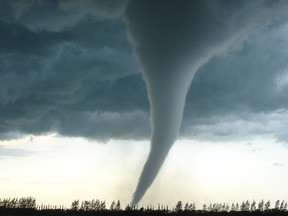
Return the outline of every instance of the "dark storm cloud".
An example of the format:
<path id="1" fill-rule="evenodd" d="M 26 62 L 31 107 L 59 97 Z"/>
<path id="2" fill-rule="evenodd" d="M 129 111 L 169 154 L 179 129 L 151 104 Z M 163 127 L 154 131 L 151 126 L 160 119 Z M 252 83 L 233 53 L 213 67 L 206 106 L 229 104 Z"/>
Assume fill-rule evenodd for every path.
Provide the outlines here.
<path id="1" fill-rule="evenodd" d="M 135 133 L 135 137 L 145 137 L 148 133 L 149 127 L 143 130 L 142 123 L 138 124 L 139 118 L 143 118 L 147 112 L 147 102 L 145 88 L 143 82 L 139 76 L 133 74 L 137 73 L 137 68 L 132 56 L 126 33 L 125 25 L 121 20 L 111 19 L 100 20 L 87 18 L 76 23 L 73 27 L 55 31 L 34 31 L 22 24 L 19 17 L 19 22 L 0 21 L 0 46 L 1 50 L 0 55 L 0 133 L 2 139 L 17 138 L 16 135 L 29 133 L 36 134 L 46 133 L 57 130 L 65 135 L 91 137 L 89 138 L 108 139 L 112 137 L 129 137 L 129 126 L 126 131 L 122 130 L 117 131 L 117 125 L 108 118 L 116 120 L 115 113 L 120 115 L 116 118 L 124 117 L 119 122 L 118 129 L 124 128 L 122 124 L 132 121 L 131 117 L 135 116 L 135 121 L 130 124 L 133 129 L 138 127 L 139 131 Z M 88 112 L 94 116 L 92 125 L 101 124 L 94 131 L 85 124 Z M 82 129 L 76 132 L 76 127 L 81 125 Z M 107 134 L 109 126 L 111 126 L 111 135 Z M 25 12 L 28 16 L 30 9 Z M 137 95 L 144 95 L 142 99 Z M 51 10 L 47 7 L 47 13 Z M 107 122 L 103 121 L 106 116 Z M 137 112 L 131 115 L 130 112 Z M 72 119 L 67 121 L 68 117 Z"/>
<path id="2" fill-rule="evenodd" d="M 184 124 L 182 132 L 187 136 L 200 136 L 210 130 L 211 134 L 220 137 L 239 136 L 242 132 L 252 136 L 258 134 L 268 134 L 273 132 L 278 140 L 287 140 L 285 137 L 287 124 L 285 120 L 287 116 L 288 101 L 287 90 L 288 85 L 287 78 L 288 73 L 287 69 L 288 43 L 286 36 L 288 30 L 287 19 L 281 24 L 273 24 L 260 31 L 253 34 L 243 45 L 240 50 L 226 53 L 213 59 L 199 70 L 194 79 L 189 92 L 185 111 Z M 184 130 L 191 127 L 191 130 Z M 221 123 L 222 127 L 218 124 Z"/>
<path id="3" fill-rule="evenodd" d="M 287 89 L 287 81 L 285 84 L 283 78 L 281 83 L 281 78 L 287 76 L 287 48 L 287 40 L 284 38 L 286 33 L 280 33 L 279 29 L 270 27 L 264 31 L 253 35 L 246 43 L 241 50 L 234 53 L 230 51 L 226 54 L 213 59 L 200 70 L 193 81 L 188 99 L 192 102 L 187 104 L 187 107 L 191 108 L 198 105 L 198 100 L 206 100 L 206 103 L 215 104 L 216 100 L 223 104 L 218 105 L 217 109 L 221 109 L 221 105 L 228 108 L 228 111 L 238 107 L 246 108 L 256 112 L 261 111 L 270 111 L 281 108 L 287 108 L 288 102 L 288 98 L 286 93 Z M 206 109 L 216 109 L 208 104 L 207 106 L 199 107 L 198 110 L 206 110 L 209 114 L 211 111 Z M 278 36 L 268 33 L 272 30 L 279 32 Z M 261 41 L 256 41 L 261 37 Z M 200 104 L 204 104 L 202 101 Z"/>
<path id="4" fill-rule="evenodd" d="M 0 139 L 11 139 L 20 137 L 26 134 L 43 134 L 55 131 L 68 136 L 81 136 L 89 138 L 105 140 L 111 138 L 148 139 L 150 135 L 149 118 L 149 107 L 145 85 L 138 71 L 127 36 L 126 27 L 121 18 L 125 1 L 10 1 L 2 0 L 0 5 Z M 182 136 L 203 139 L 229 139 L 241 136 L 250 137 L 255 134 L 272 133 L 280 140 L 287 140 L 285 116 L 288 117 L 287 112 L 288 67 L 287 62 L 287 19 L 280 19 L 277 23 L 273 22 L 263 30 L 256 32 L 238 47 L 212 59 L 197 72 L 189 91 L 184 116 L 184 122 L 180 131 Z M 237 7 L 236 1 L 228 7 Z"/>
<path id="5" fill-rule="evenodd" d="M 90 89 L 85 94 L 82 99 L 76 102 L 59 105 L 59 107 L 47 113 L 41 118 L 35 121 L 27 122 L 21 129 L 22 132 L 29 134 L 40 134 L 51 130 L 67 136 L 79 136 L 101 140 L 107 140 L 111 138 L 126 139 L 146 139 L 149 135 L 148 103 L 145 97 L 146 96 L 144 84 L 140 77 L 135 75 L 120 78 L 115 81 L 103 81 L 87 83 L 86 88 Z"/>
<path id="6" fill-rule="evenodd" d="M 146 114 L 142 112 L 136 111 L 137 112 L 124 113 L 114 112 L 104 113 L 97 113 L 83 112 L 79 113 L 75 112 L 67 112 L 59 117 L 59 122 L 56 126 L 57 131 L 62 134 L 68 136 L 83 136 L 95 139 L 100 139 L 104 141 L 111 139 L 109 138 L 122 139 L 144 139 L 148 137 L 150 133 L 149 128 L 149 123 L 148 118 Z"/>
<path id="7" fill-rule="evenodd" d="M 125 0 L 51 0 L 46 1 L 40 0 L 4 0 L 0 2 L 0 19 L 9 22 L 18 22 L 30 29 L 37 31 L 46 30 L 57 31 L 73 27 L 75 25 L 82 20 L 88 17 L 94 20 L 113 19 L 121 16 L 125 7 Z"/>

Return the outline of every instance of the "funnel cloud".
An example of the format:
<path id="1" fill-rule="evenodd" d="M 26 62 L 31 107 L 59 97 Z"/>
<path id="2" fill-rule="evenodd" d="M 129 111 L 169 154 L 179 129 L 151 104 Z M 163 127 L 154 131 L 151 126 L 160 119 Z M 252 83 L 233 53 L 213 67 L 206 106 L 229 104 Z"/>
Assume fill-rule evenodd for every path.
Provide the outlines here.
<path id="1" fill-rule="evenodd" d="M 148 91 L 148 96 L 150 104 L 150 119 L 152 131 L 150 152 L 142 172 L 131 203 L 133 207 L 139 202 L 153 182 L 178 135 L 180 129 L 187 92 L 197 70 L 213 57 L 230 49 L 236 49 L 248 35 L 251 30 L 260 25 L 266 24 L 275 12 L 280 10 L 281 1 L 270 5 L 268 1 L 223 1 L 197 1 L 183 0 L 179 1 L 165 0 L 148 1 L 143 0 L 129 2 L 126 9 L 126 17 L 129 33 Z"/>

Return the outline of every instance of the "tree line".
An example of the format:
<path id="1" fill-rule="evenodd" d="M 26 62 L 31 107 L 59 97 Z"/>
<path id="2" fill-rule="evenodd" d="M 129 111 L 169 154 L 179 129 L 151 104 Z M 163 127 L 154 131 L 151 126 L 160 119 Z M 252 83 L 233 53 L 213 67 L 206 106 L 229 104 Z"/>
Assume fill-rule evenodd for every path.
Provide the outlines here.
<path id="1" fill-rule="evenodd" d="M 0 207 L 5 208 L 16 208 L 31 209 L 35 209 L 36 207 L 36 199 L 32 197 L 24 197 L 20 198 L 15 198 L 1 199 L 0 197 Z"/>
<path id="2" fill-rule="evenodd" d="M 24 209 L 47 210 L 56 210 L 87 211 L 152 211 L 178 212 L 191 211 L 219 212 L 227 212 L 234 211 L 232 212 L 242 211 L 249 212 L 258 211 L 262 212 L 271 210 L 280 211 L 288 211 L 288 205 L 286 201 L 282 200 L 283 201 L 278 200 L 272 205 L 270 201 L 265 202 L 262 200 L 256 204 L 255 200 L 251 201 L 247 200 L 242 202 L 241 204 L 237 203 L 232 203 L 231 205 L 227 203 L 212 203 L 208 205 L 204 204 L 202 207 L 197 209 L 195 203 L 182 203 L 182 201 L 178 201 L 172 208 L 162 205 L 158 204 L 156 207 L 151 205 L 146 207 L 132 206 L 128 205 L 122 209 L 122 206 L 120 200 L 114 201 L 108 206 L 105 201 L 98 199 L 89 200 L 85 200 L 81 202 L 78 200 L 74 200 L 69 208 L 63 206 L 43 205 L 37 205 L 35 198 L 31 197 L 24 197 L 20 198 L 10 198 L 0 199 L 0 208 L 20 208 Z"/>
<path id="3" fill-rule="evenodd" d="M 183 203 L 182 201 L 178 201 L 174 206 L 170 207 L 158 204 L 157 206 L 150 205 L 145 207 L 126 205 L 124 208 L 121 204 L 120 200 L 114 201 L 108 205 L 105 201 L 98 199 L 79 201 L 81 200 L 74 200 L 69 207 L 48 205 L 37 205 L 35 197 L 24 197 L 22 198 L 18 198 L 0 199 L 0 215 L 11 216 L 80 216 L 147 216 L 157 215 L 158 216 L 172 215 L 196 216 L 198 215 L 205 216 L 270 216 L 274 215 L 281 216 L 288 216 L 288 209 L 287 202 L 283 200 L 282 201 L 278 200 L 274 203 L 262 200 L 256 204 L 256 200 L 250 201 L 244 201 L 241 203 L 232 203 L 231 205 L 227 203 L 212 203 L 208 205 L 204 204 L 201 208 L 196 208 L 195 203 Z"/>

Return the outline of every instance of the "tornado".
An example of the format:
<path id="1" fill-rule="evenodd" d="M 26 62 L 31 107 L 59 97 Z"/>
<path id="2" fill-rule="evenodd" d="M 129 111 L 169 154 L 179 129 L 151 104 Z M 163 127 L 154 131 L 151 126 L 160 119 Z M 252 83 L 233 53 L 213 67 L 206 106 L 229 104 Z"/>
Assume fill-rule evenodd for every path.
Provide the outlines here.
<path id="1" fill-rule="evenodd" d="M 163 163 L 178 135 L 182 119 L 186 96 L 190 83 L 191 77 L 188 80 L 174 79 L 172 75 L 170 78 L 166 77 L 160 85 L 147 78 L 146 81 L 148 87 L 149 99 L 151 106 L 151 123 L 152 131 L 150 152 L 140 177 L 136 191 L 135 191 L 131 205 L 134 206 L 138 203 L 146 191 L 154 181 Z"/>
<path id="2" fill-rule="evenodd" d="M 213 57 L 230 49 L 237 44 L 241 44 L 251 30 L 260 24 L 266 23 L 284 5 L 268 4 L 270 1 L 253 1 L 195 0 L 131 0 L 127 4 L 125 16 L 130 40 L 134 49 L 134 53 L 147 87 L 150 110 L 151 135 L 150 152 L 141 174 L 131 202 L 132 207 L 137 205 L 155 179 L 179 133 L 185 105 L 186 96 L 195 73 L 207 62 Z"/>

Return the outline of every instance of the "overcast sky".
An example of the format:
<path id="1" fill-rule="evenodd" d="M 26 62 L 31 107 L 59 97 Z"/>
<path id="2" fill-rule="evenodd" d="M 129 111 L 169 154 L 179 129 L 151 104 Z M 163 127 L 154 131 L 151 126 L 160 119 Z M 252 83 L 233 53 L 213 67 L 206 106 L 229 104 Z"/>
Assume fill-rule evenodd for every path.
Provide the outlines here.
<path id="1" fill-rule="evenodd" d="M 54 1 L 2 0 L 0 4 L 0 184 L 1 197 L 34 196 L 41 202 L 67 205 L 75 199 L 101 198 L 110 201 L 119 199 L 129 203 L 149 151 L 150 127 L 149 118 L 150 108 L 147 91 L 133 47 L 126 23 L 125 8 L 128 1 L 106 0 L 67 1 L 63 0 Z M 246 199 L 288 199 L 284 192 L 288 190 L 288 151 L 287 147 L 288 135 L 288 63 L 288 16 L 274 4 L 267 6 L 271 19 L 264 20 L 261 16 L 257 22 L 257 26 L 242 34 L 240 39 L 210 57 L 196 72 L 188 92 L 179 139 L 173 147 L 158 177 L 144 198 L 142 204 L 173 204 L 180 200 L 199 203 L 198 208 L 205 202 L 240 202 Z M 241 9 L 247 13 L 238 14 L 249 18 L 265 9 L 258 6 L 269 2 L 264 0 L 249 5 L 249 10 L 242 5 L 230 5 L 225 1 L 220 1 L 235 13 Z M 234 26 L 228 30 L 237 33 L 238 26 L 247 31 L 244 24 L 234 20 Z M 287 1 L 275 1 L 285 9 Z M 221 29 L 215 33 L 215 37 L 221 36 Z M 189 26 L 185 24 L 184 34 Z M 213 7 L 218 11 L 217 2 Z"/>

